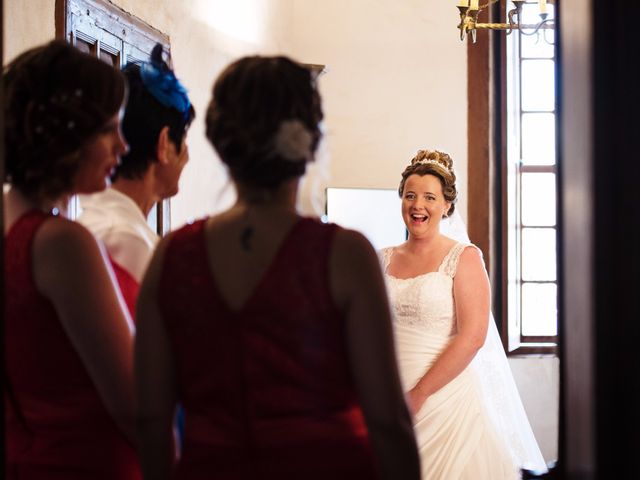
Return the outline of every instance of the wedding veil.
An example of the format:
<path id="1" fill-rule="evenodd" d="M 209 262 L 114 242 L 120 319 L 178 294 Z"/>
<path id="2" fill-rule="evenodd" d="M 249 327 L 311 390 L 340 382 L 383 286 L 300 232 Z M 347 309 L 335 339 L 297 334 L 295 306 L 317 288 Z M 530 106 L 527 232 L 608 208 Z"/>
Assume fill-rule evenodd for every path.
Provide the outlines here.
<path id="1" fill-rule="evenodd" d="M 515 464 L 522 468 L 542 473 L 548 470 L 532 430 L 525 411 L 503 348 L 493 315 L 491 312 L 487 336 L 484 346 L 479 350 L 470 365 L 477 373 L 481 386 L 488 413 L 499 435 L 509 450 Z M 441 233 L 446 236 L 462 243 L 470 243 L 465 224 L 457 210 L 450 217 L 441 220 Z"/>

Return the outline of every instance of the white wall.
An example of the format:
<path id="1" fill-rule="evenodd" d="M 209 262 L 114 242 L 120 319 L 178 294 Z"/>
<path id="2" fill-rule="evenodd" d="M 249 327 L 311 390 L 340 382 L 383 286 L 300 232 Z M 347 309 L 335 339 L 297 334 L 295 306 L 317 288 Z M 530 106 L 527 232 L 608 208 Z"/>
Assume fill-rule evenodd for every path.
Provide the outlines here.
<path id="1" fill-rule="evenodd" d="M 557 460 L 558 450 L 559 383 L 559 358 L 550 356 L 530 356 L 526 357 L 513 357 L 508 359 L 512 371 L 531 425 L 545 460 L 549 462 Z"/>

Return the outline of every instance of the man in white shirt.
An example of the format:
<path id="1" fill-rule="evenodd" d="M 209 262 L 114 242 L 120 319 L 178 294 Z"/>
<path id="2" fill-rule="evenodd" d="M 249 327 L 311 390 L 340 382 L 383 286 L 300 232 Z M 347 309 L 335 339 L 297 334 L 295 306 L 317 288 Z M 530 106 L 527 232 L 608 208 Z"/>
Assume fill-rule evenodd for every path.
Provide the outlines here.
<path id="1" fill-rule="evenodd" d="M 147 222 L 148 214 L 156 203 L 177 194 L 180 175 L 188 159 L 186 135 L 195 113 L 186 91 L 162 57 L 163 50 L 160 44 L 155 46 L 150 61 L 140 64 L 128 64 L 123 70 L 129 86 L 129 94 L 122 123 L 123 133 L 129 145 L 129 152 L 122 157 L 121 163 L 112 174 L 112 186 L 103 192 L 81 198 L 82 213 L 79 219 L 105 246 L 111 258 L 123 294 L 133 314 L 139 285 L 159 238 Z"/>

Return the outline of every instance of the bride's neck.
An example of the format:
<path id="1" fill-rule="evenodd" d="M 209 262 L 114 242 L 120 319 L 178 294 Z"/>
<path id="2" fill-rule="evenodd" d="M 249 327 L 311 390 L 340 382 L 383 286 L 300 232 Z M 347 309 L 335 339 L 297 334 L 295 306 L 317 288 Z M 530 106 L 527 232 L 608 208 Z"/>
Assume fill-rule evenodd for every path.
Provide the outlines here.
<path id="1" fill-rule="evenodd" d="M 421 254 L 429 252 L 433 250 L 438 247 L 440 243 L 441 235 L 436 234 L 431 236 L 418 238 L 410 237 L 405 243 L 405 248 L 408 253 L 415 254 Z"/>

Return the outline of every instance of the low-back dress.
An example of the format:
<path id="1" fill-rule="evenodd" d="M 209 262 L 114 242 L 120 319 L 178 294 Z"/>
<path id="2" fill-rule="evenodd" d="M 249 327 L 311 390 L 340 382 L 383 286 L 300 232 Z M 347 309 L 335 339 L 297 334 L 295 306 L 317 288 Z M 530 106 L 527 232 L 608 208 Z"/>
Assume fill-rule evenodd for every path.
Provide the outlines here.
<path id="1" fill-rule="evenodd" d="M 176 231 L 167 247 L 159 285 L 159 305 L 175 356 L 177 395 L 185 410 L 185 434 L 182 456 L 178 462 L 175 479 L 315 480 L 353 480 L 378 478 L 367 430 L 348 362 L 345 335 L 345 318 L 333 302 L 329 285 L 329 257 L 337 226 L 323 224 L 308 217 L 297 221 L 282 242 L 270 265 L 246 302 L 238 311 L 229 307 L 211 273 L 203 219 Z"/>

